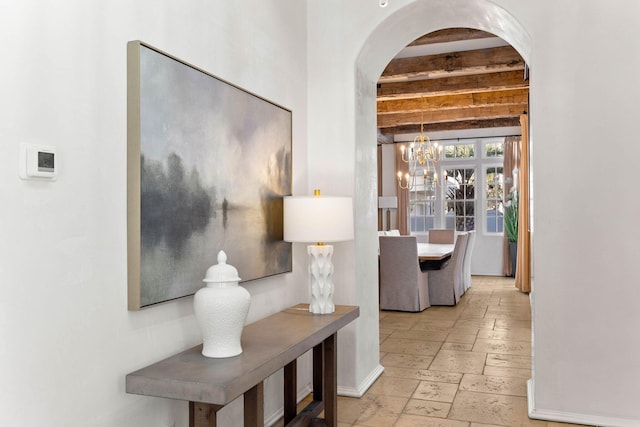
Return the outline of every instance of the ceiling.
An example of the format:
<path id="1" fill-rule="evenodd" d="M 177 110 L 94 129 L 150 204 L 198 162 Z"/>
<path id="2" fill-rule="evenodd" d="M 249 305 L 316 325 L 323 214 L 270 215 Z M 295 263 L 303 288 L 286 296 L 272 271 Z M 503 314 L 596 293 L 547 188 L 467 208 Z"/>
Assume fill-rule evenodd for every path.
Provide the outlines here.
<path id="1" fill-rule="evenodd" d="M 519 116 L 528 110 L 528 95 L 529 89 L 528 70 L 523 59 L 516 50 L 498 37 L 482 31 L 463 28 L 457 28 L 437 31 L 421 37 L 408 45 L 387 65 L 378 82 L 377 98 L 378 143 L 390 143 L 409 140 L 423 128 L 425 133 L 520 126 Z"/>

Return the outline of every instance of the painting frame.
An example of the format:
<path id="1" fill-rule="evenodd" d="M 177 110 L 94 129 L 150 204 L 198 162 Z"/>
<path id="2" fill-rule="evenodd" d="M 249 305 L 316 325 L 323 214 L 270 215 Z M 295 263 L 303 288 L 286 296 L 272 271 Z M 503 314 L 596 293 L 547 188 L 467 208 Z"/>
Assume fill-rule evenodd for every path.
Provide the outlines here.
<path id="1" fill-rule="evenodd" d="M 190 296 L 203 285 L 202 280 L 208 267 L 216 263 L 218 250 L 227 252 L 228 262 L 236 267 L 243 282 L 293 271 L 291 244 L 283 240 L 282 199 L 292 193 L 292 111 L 231 83 L 141 41 L 127 42 L 127 228 L 128 310 L 138 310 Z"/>

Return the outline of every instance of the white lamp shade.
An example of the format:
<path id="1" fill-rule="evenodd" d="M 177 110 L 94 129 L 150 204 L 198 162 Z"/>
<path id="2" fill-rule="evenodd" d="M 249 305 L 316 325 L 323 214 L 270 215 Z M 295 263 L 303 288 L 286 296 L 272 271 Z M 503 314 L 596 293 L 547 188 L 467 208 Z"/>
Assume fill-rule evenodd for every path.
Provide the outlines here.
<path id="1" fill-rule="evenodd" d="M 351 240 L 354 238 L 353 205 L 351 197 L 307 196 L 298 197 L 289 196 L 284 198 L 284 240 L 290 242 L 335 242 Z"/>
<path id="2" fill-rule="evenodd" d="M 381 209 L 396 209 L 397 207 L 397 197 L 395 196 L 382 196 L 378 198 L 378 207 Z"/>

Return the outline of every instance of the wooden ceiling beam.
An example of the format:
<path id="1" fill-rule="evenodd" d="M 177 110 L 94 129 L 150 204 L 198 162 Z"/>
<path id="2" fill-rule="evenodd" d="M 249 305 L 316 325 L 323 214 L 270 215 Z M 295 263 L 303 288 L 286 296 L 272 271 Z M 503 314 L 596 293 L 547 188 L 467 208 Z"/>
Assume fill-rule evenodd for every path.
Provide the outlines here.
<path id="1" fill-rule="evenodd" d="M 493 38 L 497 36 L 480 30 L 478 30 L 467 28 L 450 28 L 433 32 L 420 37 L 407 46 L 417 46 L 430 44 L 451 42 L 475 39 Z"/>
<path id="2" fill-rule="evenodd" d="M 493 119 L 504 118 L 519 116 L 522 112 L 527 110 L 527 104 L 506 104 L 508 105 L 470 107 L 466 108 L 423 111 L 425 112 L 394 113 L 378 115 L 378 127 L 383 128 L 414 124 L 426 123 L 434 123 L 460 121 Z"/>
<path id="3" fill-rule="evenodd" d="M 378 114 L 409 113 L 434 110 L 467 108 L 483 106 L 491 106 L 517 104 L 526 104 L 528 100 L 528 88 L 523 89 L 507 90 L 489 92 L 470 93 L 406 99 L 396 99 L 388 101 L 381 101 L 377 102 L 377 110 Z"/>
<path id="4" fill-rule="evenodd" d="M 378 85 L 377 94 L 377 101 L 383 101 L 401 98 L 409 98 L 425 96 L 440 96 L 444 95 L 524 88 L 529 86 L 529 82 L 524 80 L 524 75 L 522 70 L 514 70 L 505 72 L 449 77 L 437 79 L 430 79 L 382 83 Z"/>
<path id="5" fill-rule="evenodd" d="M 502 127 L 513 127 L 520 126 L 520 121 L 519 116 L 513 117 L 495 119 L 477 120 L 468 120 L 452 122 L 430 123 L 423 125 L 424 132 L 428 134 L 432 132 L 441 131 L 452 131 L 470 129 L 478 129 Z M 380 129 L 380 134 L 392 136 L 396 134 L 410 134 L 419 133 L 421 129 L 419 124 L 405 125 Z M 380 136 L 377 143 L 381 143 Z"/>
<path id="6" fill-rule="evenodd" d="M 378 83 L 392 81 L 431 78 L 436 78 L 483 73 L 490 73 L 520 69 L 524 69 L 525 64 L 522 58 L 513 47 L 509 46 L 432 55 L 393 59 L 385 69 Z"/>

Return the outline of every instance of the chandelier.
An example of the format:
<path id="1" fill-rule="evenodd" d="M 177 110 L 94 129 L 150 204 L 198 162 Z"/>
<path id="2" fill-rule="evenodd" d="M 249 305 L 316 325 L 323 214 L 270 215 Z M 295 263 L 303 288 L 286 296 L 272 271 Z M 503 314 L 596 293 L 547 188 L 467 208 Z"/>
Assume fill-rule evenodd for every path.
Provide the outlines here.
<path id="1" fill-rule="evenodd" d="M 409 164 L 409 170 L 403 178 L 402 172 L 398 172 L 397 180 L 399 188 L 415 191 L 418 179 L 417 175 L 418 168 L 422 168 L 423 172 L 422 177 L 424 189 L 433 189 L 441 185 L 438 179 L 436 164 L 442 159 L 442 146 L 436 142 L 432 143 L 428 136 L 424 134 L 424 125 L 422 121 L 421 126 L 420 133 L 409 146 L 407 150 L 403 144 L 401 147 L 402 161 Z"/>

